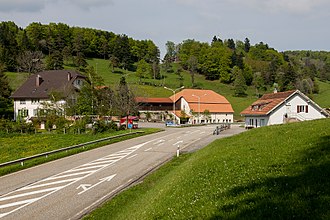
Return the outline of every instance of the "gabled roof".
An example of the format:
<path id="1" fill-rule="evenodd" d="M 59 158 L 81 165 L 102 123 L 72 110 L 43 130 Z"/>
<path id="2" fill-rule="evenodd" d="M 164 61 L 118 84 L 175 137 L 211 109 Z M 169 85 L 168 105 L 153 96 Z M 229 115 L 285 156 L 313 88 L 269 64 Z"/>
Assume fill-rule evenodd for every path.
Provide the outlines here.
<path id="1" fill-rule="evenodd" d="M 266 116 L 267 115 L 273 111 L 287 100 L 296 94 L 300 95 L 305 101 L 310 103 L 317 109 L 321 112 L 326 115 L 325 111 L 308 97 L 298 90 L 292 90 L 288 91 L 275 93 L 265 94 L 259 99 L 253 103 L 247 108 L 241 112 L 241 115 L 257 115 L 262 116 L 262 115 Z"/>
<path id="2" fill-rule="evenodd" d="M 212 112 L 221 113 L 232 113 L 234 112 L 232 107 L 228 100 L 223 96 L 211 90 L 186 89 L 185 89 L 175 94 L 175 101 L 177 101 L 182 97 L 187 101 L 191 109 L 195 110 L 193 111 L 195 112 L 199 112 L 197 111 L 203 112 L 207 110 L 212 113 Z M 174 101 L 174 95 L 173 95 L 169 98 Z"/>
<path id="3" fill-rule="evenodd" d="M 31 75 L 24 84 L 15 91 L 11 97 L 15 99 L 22 98 L 28 98 L 45 99 L 49 98 L 49 93 L 52 91 L 64 91 L 66 87 L 71 86 L 76 78 L 80 78 L 85 79 L 86 77 L 82 75 L 78 72 L 73 70 L 49 70 L 51 71 L 46 71 Z"/>

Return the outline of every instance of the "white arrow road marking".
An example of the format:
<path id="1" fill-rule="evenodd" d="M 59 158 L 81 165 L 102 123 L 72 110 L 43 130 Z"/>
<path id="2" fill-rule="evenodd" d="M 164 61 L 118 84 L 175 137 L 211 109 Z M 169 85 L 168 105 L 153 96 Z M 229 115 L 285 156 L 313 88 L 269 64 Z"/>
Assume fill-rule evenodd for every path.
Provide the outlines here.
<path id="1" fill-rule="evenodd" d="M 79 195 L 93 188 L 102 183 L 107 181 L 108 182 L 112 180 L 116 175 L 117 174 L 115 174 L 101 179 L 100 180 L 99 182 L 93 185 L 89 184 L 82 184 L 76 188 L 78 189 L 82 188 L 84 190 L 78 193 L 78 195 Z"/>
<path id="2" fill-rule="evenodd" d="M 143 146 L 155 140 L 149 141 L 106 156 L 66 171 L 47 178 L 41 180 L 29 185 L 8 193 L 4 195 L 0 196 L 0 219 L 24 207 L 29 205 L 54 193 L 102 170 L 121 160 L 134 152 Z M 96 184 L 90 186 L 86 185 L 80 186 L 83 190 L 81 193 L 85 192 L 106 181 L 110 181 L 116 174 L 102 179 Z M 9 201 L 11 199 L 15 199 L 15 202 Z M 58 187 L 54 187 L 55 184 L 58 184 Z M 35 196 L 35 198 L 31 198 L 31 196 Z M 43 189 L 39 188 L 50 187 Z M 34 190 L 29 192 L 28 190 Z M 28 199 L 25 197 L 29 197 Z"/>
<path id="3" fill-rule="evenodd" d="M 181 141 L 177 141 L 177 142 L 173 144 L 173 146 L 176 145 L 181 144 L 179 143 L 183 143 L 182 139 Z"/>

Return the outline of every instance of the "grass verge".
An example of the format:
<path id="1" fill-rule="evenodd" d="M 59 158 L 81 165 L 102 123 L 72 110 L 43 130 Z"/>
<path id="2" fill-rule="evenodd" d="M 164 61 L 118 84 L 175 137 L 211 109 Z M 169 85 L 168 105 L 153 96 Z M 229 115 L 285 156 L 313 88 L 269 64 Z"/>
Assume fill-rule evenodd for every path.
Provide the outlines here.
<path id="1" fill-rule="evenodd" d="M 328 127 L 330 119 L 320 120 L 254 129 L 232 137 L 217 140 L 205 148 L 193 154 L 188 154 L 173 160 L 145 179 L 143 183 L 129 189 L 120 194 L 84 218 L 87 219 L 294 219 L 330 219 L 330 131 Z"/>
<path id="2" fill-rule="evenodd" d="M 117 135 L 127 133 L 130 131 L 125 131 L 119 131 L 106 133 L 102 133 L 94 135 L 90 134 L 82 134 L 78 135 L 72 134 L 33 134 L 35 135 L 24 134 L 0 135 L 0 163 L 6 162 L 35 155 L 46 152 L 67 147 L 74 145 Z M 24 166 L 17 164 L 12 165 L 0 168 L 0 176 L 37 165 L 43 163 L 61 158 L 106 145 L 136 137 L 153 133 L 160 131 L 160 129 L 147 128 L 149 129 L 138 129 L 145 132 L 128 136 L 121 137 L 104 141 L 94 144 L 88 145 L 83 148 L 78 148 L 50 155 L 47 157 L 41 157 L 24 162 Z"/>

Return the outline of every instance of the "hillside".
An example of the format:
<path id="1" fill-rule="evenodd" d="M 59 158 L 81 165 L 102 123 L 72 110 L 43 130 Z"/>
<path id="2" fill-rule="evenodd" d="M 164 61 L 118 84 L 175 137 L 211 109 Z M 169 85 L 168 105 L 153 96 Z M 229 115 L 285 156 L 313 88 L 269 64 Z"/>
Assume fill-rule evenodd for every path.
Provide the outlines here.
<path id="1" fill-rule="evenodd" d="M 121 76 L 126 76 L 127 81 L 137 96 L 152 97 L 168 97 L 172 95 L 171 92 L 163 88 L 164 85 L 170 88 L 179 88 L 182 84 L 187 88 L 191 87 L 191 78 L 189 73 L 185 71 L 182 72 L 182 83 L 179 79 L 179 76 L 174 73 L 167 73 L 162 70 L 161 73 L 165 78 L 160 80 L 147 79 L 142 79 L 142 84 L 139 84 L 139 78 L 137 77 L 135 72 L 127 71 L 116 68 L 113 74 L 109 67 L 109 61 L 102 59 L 88 59 L 87 61 L 89 65 L 93 66 L 97 72 L 104 80 L 105 85 L 109 85 L 114 89 L 118 84 Z M 195 77 L 195 81 L 198 88 L 205 89 L 210 89 L 226 97 L 231 103 L 235 112 L 234 116 L 236 120 L 241 119 L 239 113 L 257 99 L 255 95 L 255 90 L 251 85 L 247 90 L 248 97 L 235 97 L 233 86 L 231 85 L 221 83 L 217 80 L 213 81 L 205 80 L 205 76 L 197 74 Z M 330 108 L 330 83 L 318 81 L 320 89 L 319 94 L 314 94 L 312 98 L 322 107 Z M 22 84 L 29 75 L 26 73 L 17 73 L 7 72 L 6 74 L 10 82 L 11 87 L 15 90 L 18 86 Z M 65 68 L 73 68 L 69 66 L 65 66 Z M 267 92 L 271 92 L 269 88 Z"/>
<path id="2" fill-rule="evenodd" d="M 100 208 L 91 213 L 86 219 L 294 219 L 330 219 L 330 140 L 329 119 L 258 128 L 251 130 L 236 136 L 218 140 L 198 152 L 175 159 L 145 179 L 144 182 L 120 194 Z"/>

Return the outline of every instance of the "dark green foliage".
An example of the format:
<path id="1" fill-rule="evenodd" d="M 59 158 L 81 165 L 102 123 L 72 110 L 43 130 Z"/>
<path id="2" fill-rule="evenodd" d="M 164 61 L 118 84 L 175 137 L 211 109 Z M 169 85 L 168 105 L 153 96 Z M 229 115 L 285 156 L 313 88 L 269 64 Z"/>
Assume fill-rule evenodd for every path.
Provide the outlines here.
<path id="1" fill-rule="evenodd" d="M 232 71 L 234 76 L 235 76 L 234 86 L 234 90 L 235 94 L 234 95 L 238 97 L 243 97 L 247 96 L 246 90 L 247 88 L 246 82 L 241 69 L 240 69 L 236 66 L 235 66 Z"/>
<path id="2" fill-rule="evenodd" d="M 11 118 L 13 115 L 13 104 L 11 99 L 10 98 L 10 97 L 12 91 L 9 85 L 9 83 L 0 66 L 0 118 Z"/>

